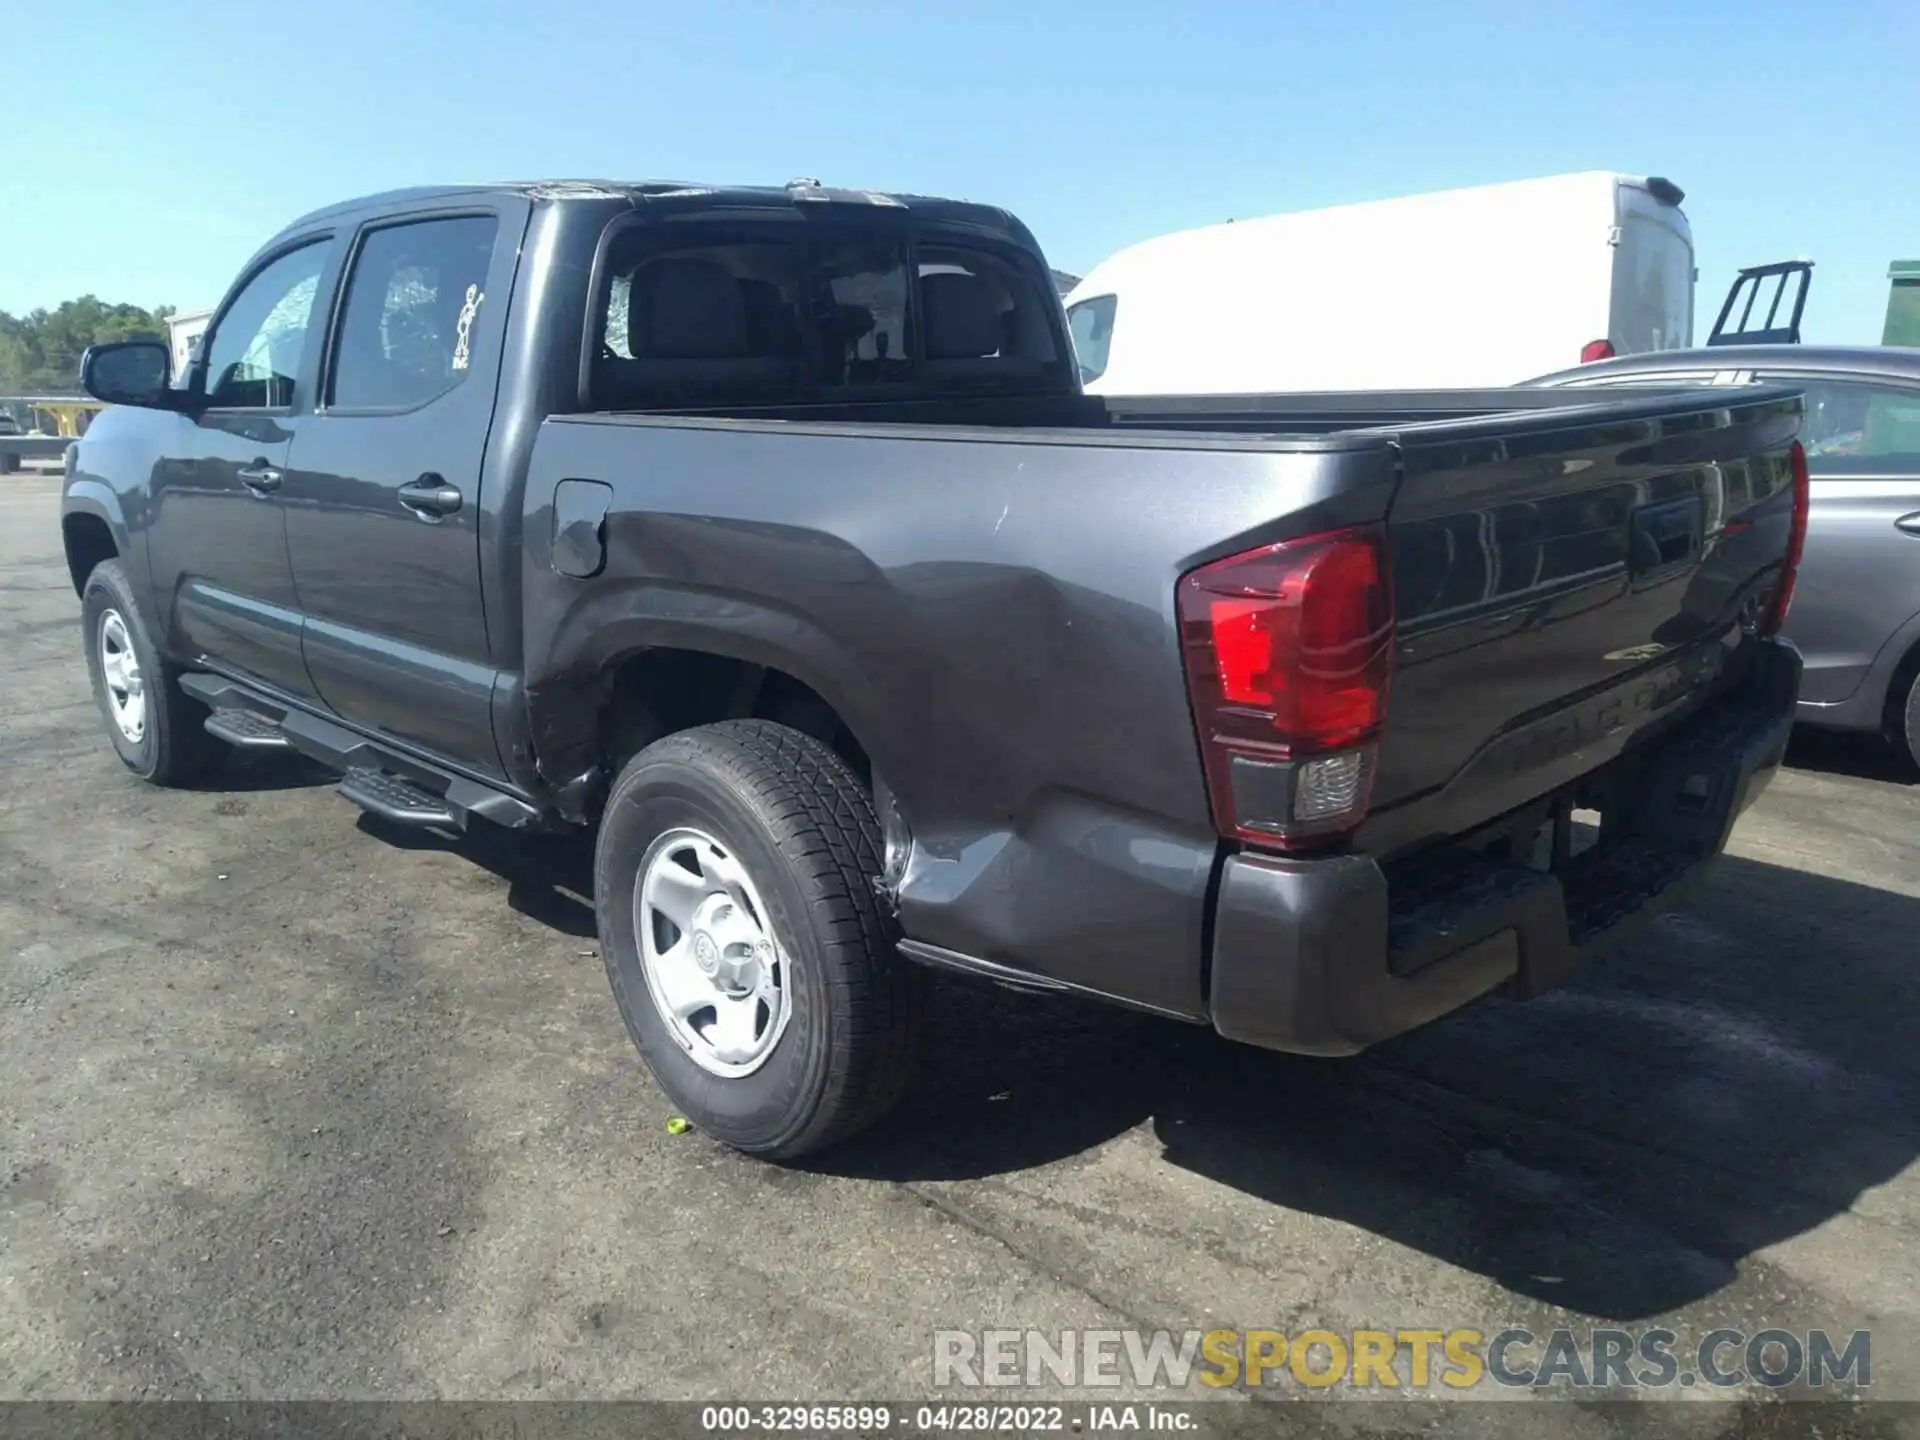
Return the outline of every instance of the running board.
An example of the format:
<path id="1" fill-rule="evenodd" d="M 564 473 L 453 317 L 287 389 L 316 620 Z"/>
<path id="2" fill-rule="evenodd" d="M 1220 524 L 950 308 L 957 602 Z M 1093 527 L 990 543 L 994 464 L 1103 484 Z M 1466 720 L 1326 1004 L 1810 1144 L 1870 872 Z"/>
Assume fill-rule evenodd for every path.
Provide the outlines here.
<path id="1" fill-rule="evenodd" d="M 463 828 L 464 817 L 445 801 L 397 776 L 373 769 L 349 770 L 338 786 L 339 793 L 368 812 L 394 824 L 432 828 Z"/>
<path id="2" fill-rule="evenodd" d="M 179 678 L 182 689 L 214 711 L 205 724 L 208 732 L 232 744 L 255 749 L 289 748 L 343 775 L 341 794 L 393 823 L 464 829 L 471 816 L 511 828 L 537 828 L 545 818 L 533 804 L 500 789 L 453 772 L 391 744 L 261 694 L 223 676 L 190 671 Z"/>
<path id="3" fill-rule="evenodd" d="M 258 711 L 248 709 L 226 708 L 212 711 L 203 727 L 209 735 L 237 748 L 263 750 L 285 750 L 293 748 L 278 720 Z"/>

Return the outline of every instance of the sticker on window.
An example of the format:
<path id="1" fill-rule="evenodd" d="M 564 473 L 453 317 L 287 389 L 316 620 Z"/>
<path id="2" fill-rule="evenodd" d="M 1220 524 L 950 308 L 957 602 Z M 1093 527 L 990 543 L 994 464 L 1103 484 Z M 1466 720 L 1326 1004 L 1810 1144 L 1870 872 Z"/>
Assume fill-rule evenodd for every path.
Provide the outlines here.
<path id="1" fill-rule="evenodd" d="M 463 371 L 469 368 L 469 350 L 471 326 L 484 295 L 478 284 L 470 284 L 467 288 L 456 326 L 456 335 L 451 367 L 454 371 Z"/>

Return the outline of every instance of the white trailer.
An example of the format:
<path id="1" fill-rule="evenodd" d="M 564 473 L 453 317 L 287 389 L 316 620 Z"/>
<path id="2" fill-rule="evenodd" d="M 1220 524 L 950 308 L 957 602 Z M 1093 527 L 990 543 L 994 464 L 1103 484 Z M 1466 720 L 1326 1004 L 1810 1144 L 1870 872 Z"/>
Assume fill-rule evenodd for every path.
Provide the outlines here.
<path id="1" fill-rule="evenodd" d="M 1696 265 L 1681 189 L 1663 178 L 1588 172 L 1233 222 L 1158 237 L 1124 249 L 1094 268 L 1066 297 L 1072 334 L 1088 391 L 1099 394 L 1186 394 L 1501 386 L 1602 356 L 1690 346 Z"/>
<path id="2" fill-rule="evenodd" d="M 172 372 L 177 382 L 184 374 L 192 358 L 194 342 L 204 333 L 213 314 L 212 309 L 185 314 L 177 314 L 168 318 L 169 342 L 172 358 Z"/>

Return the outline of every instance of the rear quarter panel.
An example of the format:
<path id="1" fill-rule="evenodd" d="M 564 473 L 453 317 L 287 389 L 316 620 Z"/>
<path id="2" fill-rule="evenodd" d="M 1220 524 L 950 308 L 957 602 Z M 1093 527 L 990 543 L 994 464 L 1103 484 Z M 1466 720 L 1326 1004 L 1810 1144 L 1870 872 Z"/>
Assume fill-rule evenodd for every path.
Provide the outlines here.
<path id="1" fill-rule="evenodd" d="M 1133 436 L 1114 442 L 1081 434 L 584 417 L 544 425 L 529 481 L 524 574 L 529 700 L 536 748 L 557 766 L 594 743 L 583 697 L 606 666 L 649 645 L 704 649 L 787 670 L 833 703 L 897 798 L 915 841 L 899 897 L 903 927 L 913 939 L 1182 1015 L 1201 1016 L 1204 900 L 1218 846 L 1207 804 L 1174 626 L 1174 584 L 1188 567 L 1239 547 L 1384 516 L 1394 478 L 1388 449 L 1306 441 L 1294 449 Z M 589 581 L 564 578 L 550 566 L 553 486 L 564 477 L 611 484 L 604 572 Z"/>

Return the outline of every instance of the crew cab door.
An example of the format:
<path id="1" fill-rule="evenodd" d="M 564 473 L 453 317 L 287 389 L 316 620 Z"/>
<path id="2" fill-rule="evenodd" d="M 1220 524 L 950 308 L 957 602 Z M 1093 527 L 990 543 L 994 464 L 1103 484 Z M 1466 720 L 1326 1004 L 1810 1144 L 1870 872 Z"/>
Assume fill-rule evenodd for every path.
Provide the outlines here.
<path id="1" fill-rule="evenodd" d="M 302 658 L 301 619 L 288 561 L 282 497 L 291 444 L 312 391 L 324 305 L 333 277 L 334 237 L 321 234 L 295 239 L 245 275 L 215 317 L 188 385 L 199 401 L 175 426 L 152 472 L 148 550 L 156 605 L 166 624 L 168 652 L 192 664 L 209 664 L 309 701 L 314 693 Z"/>
<path id="2" fill-rule="evenodd" d="M 369 222 L 356 236 L 334 313 L 317 409 L 302 426 L 286 483 L 287 543 L 305 626 L 305 660 L 320 694 L 344 719 L 485 775 L 503 773 L 490 719 L 496 677 L 481 594 L 482 466 L 492 419 L 505 315 L 526 210 L 491 206 L 427 211 Z"/>
<path id="3" fill-rule="evenodd" d="M 1804 388 L 1807 413 L 1801 434 L 1808 458 L 1811 502 L 1807 540 L 1786 631 L 1806 661 L 1800 698 L 1808 705 L 1839 704 L 1853 696 L 1888 638 L 1920 611 L 1920 384 L 1888 377 L 1797 374 L 1784 370 L 1758 372 L 1755 378 Z"/>

